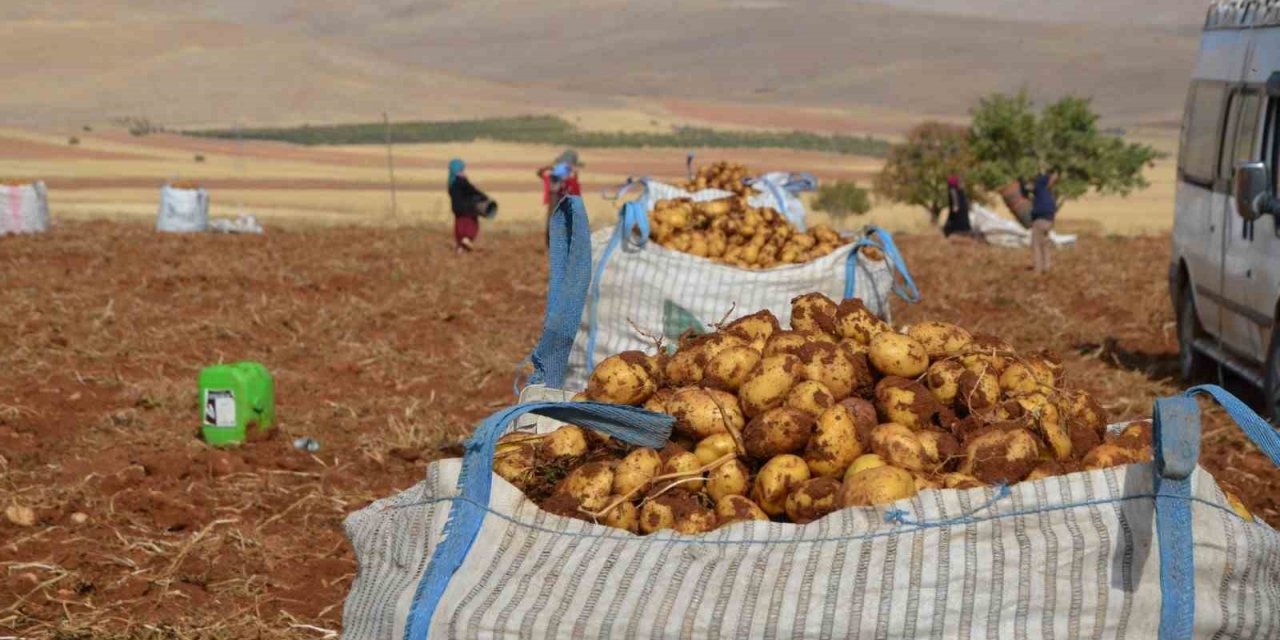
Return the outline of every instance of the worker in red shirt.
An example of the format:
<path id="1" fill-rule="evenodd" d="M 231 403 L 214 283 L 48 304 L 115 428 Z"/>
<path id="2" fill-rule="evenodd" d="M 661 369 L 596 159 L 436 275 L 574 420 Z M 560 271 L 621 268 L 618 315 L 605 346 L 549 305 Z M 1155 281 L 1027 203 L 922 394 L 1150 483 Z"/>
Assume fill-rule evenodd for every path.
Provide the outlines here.
<path id="1" fill-rule="evenodd" d="M 543 181 L 544 191 L 544 204 L 546 208 L 546 242 L 549 247 L 549 232 L 550 218 L 559 202 L 566 196 L 581 196 L 581 187 L 577 170 L 583 166 L 579 159 L 576 151 L 569 149 L 559 155 L 552 164 L 538 169 L 537 174 Z"/>

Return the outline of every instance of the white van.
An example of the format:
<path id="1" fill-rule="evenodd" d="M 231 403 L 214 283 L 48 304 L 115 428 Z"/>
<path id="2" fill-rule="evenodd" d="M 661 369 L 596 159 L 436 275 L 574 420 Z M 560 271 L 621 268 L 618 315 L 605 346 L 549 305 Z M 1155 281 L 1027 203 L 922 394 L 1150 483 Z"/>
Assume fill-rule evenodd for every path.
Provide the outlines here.
<path id="1" fill-rule="evenodd" d="M 1170 289 L 1177 316 L 1181 371 L 1189 380 L 1216 370 L 1216 363 L 1256 384 L 1265 392 L 1267 414 L 1280 421 L 1280 342 L 1276 321 L 1280 306 L 1280 243 L 1276 187 L 1280 182 L 1280 0 L 1218 1 L 1211 6 L 1185 110 L 1179 159 Z"/>

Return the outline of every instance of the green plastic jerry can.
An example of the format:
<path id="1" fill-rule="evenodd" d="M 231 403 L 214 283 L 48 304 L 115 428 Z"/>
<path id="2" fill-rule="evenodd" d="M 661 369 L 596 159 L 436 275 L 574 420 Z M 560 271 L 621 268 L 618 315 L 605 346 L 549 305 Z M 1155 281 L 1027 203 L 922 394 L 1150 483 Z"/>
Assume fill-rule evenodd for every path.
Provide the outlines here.
<path id="1" fill-rule="evenodd" d="M 212 366 L 202 370 L 198 378 L 199 394 L 202 416 L 202 434 L 207 443 L 216 446 L 222 446 L 243 443 L 252 431 L 265 432 L 274 425 L 275 412 L 273 379 L 265 367 L 257 362 L 239 362 Z"/>

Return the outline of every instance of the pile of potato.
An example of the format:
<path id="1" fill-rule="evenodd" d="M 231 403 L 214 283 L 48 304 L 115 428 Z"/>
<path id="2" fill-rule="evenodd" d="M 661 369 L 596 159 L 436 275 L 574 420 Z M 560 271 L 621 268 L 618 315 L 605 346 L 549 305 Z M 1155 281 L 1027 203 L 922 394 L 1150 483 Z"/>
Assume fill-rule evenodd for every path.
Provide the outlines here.
<path id="1" fill-rule="evenodd" d="M 494 470 L 551 512 L 643 534 L 669 529 L 688 534 L 705 532 L 739 520 L 773 520 L 804 524 L 846 507 L 888 504 L 926 490 L 973 489 L 1151 460 L 1151 422 L 1133 422 L 1117 433 L 1109 433 L 1107 412 L 1087 393 L 1069 388 L 1057 357 L 1047 352 L 1021 353 L 996 336 L 976 334 L 944 322 L 921 322 L 900 333 L 869 312 L 857 298 L 835 302 L 816 292 L 793 299 L 791 329 L 785 331 L 767 310 L 734 321 L 705 336 L 686 335 L 673 355 L 624 352 L 600 362 L 580 399 L 644 407 L 676 418 L 672 440 L 661 450 L 632 447 L 572 425 L 546 435 L 510 434 L 500 442 Z M 1248 513 L 1233 496 L 1233 504 L 1244 517 Z"/>
<path id="2" fill-rule="evenodd" d="M 827 225 L 818 225 L 805 232 L 798 231 L 783 215 L 771 208 L 755 208 L 748 205 L 745 195 L 712 201 L 696 203 L 686 199 L 658 201 L 650 218 L 650 236 L 653 241 L 674 250 L 738 267 L 750 269 L 766 269 L 788 264 L 802 264 L 827 255 L 849 242 Z"/>
<path id="3" fill-rule="evenodd" d="M 752 175 L 745 165 L 725 161 L 721 161 L 700 167 L 693 178 L 678 185 L 689 191 L 700 191 L 706 189 L 714 189 L 731 192 L 740 195 L 748 195 L 752 189 L 743 182 Z"/>

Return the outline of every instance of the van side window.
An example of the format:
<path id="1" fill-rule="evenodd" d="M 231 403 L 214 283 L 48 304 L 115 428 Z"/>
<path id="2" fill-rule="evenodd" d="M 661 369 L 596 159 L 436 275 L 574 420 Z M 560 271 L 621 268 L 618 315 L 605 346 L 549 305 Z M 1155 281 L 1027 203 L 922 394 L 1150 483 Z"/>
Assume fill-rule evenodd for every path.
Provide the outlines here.
<path id="1" fill-rule="evenodd" d="M 1260 95 L 1256 92 L 1250 91 L 1241 94 L 1238 98 L 1239 104 L 1238 126 L 1235 138 L 1234 153 L 1231 166 L 1231 170 L 1226 176 L 1231 178 L 1234 174 L 1234 166 L 1239 163 L 1258 159 L 1258 152 L 1257 147 L 1261 105 L 1262 101 Z"/>
<path id="2" fill-rule="evenodd" d="M 1183 130 L 1179 168 L 1185 180 L 1211 186 L 1217 173 L 1222 135 L 1223 113 L 1226 101 L 1226 86 L 1220 83 L 1198 81 L 1192 84 Z"/>

